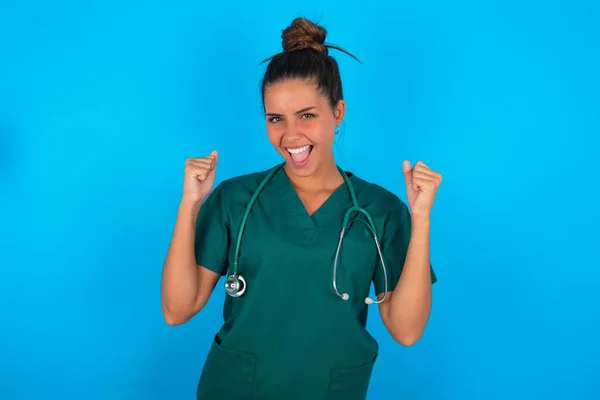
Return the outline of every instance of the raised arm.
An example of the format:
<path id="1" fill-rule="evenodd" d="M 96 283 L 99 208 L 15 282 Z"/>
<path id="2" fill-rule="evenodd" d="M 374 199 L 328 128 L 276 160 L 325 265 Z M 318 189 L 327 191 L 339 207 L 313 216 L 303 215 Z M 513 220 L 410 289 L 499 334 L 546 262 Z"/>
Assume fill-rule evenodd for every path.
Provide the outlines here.
<path id="1" fill-rule="evenodd" d="M 220 276 L 219 273 L 198 264 L 196 242 L 197 235 L 207 236 L 211 234 L 210 229 L 206 224 L 201 224 L 202 232 L 197 232 L 198 219 L 202 209 L 205 219 L 212 217 L 210 207 L 203 204 L 205 199 L 211 191 L 214 183 L 217 160 L 217 153 L 213 152 L 207 157 L 186 160 L 183 196 L 179 206 L 174 230 L 163 267 L 161 286 L 162 311 L 166 322 L 170 325 L 179 325 L 188 321 L 205 306 Z"/>
<path id="2" fill-rule="evenodd" d="M 405 161 L 403 165 L 403 169 L 406 185 L 408 202 L 410 207 L 411 213 L 404 209 L 396 215 L 387 234 L 392 238 L 387 249 L 392 255 L 390 268 L 395 270 L 400 268 L 401 274 L 393 292 L 389 293 L 386 301 L 380 304 L 380 310 L 383 322 L 393 337 L 400 343 L 407 345 L 413 345 L 421 337 L 429 318 L 432 304 L 432 289 L 431 284 L 438 281 L 430 262 L 430 228 L 431 224 L 430 215 L 442 176 L 420 161 L 412 168 L 409 162 Z"/>
<path id="3" fill-rule="evenodd" d="M 196 264 L 194 241 L 196 233 L 196 221 L 201 205 L 183 200 L 180 204 L 174 231 L 163 268 L 162 283 L 162 311 L 166 322 L 170 325 L 177 325 L 185 323 L 201 310 L 207 302 L 221 274 L 215 272 Z"/>

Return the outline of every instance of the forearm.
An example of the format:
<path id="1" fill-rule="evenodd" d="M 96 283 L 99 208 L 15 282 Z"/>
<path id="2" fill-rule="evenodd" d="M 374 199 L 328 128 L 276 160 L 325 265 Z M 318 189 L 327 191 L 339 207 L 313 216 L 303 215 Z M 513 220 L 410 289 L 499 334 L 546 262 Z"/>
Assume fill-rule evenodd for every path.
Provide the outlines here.
<path id="1" fill-rule="evenodd" d="M 196 221 L 201 205 L 182 200 L 179 207 L 173 235 L 164 264 L 161 289 L 162 297 L 163 312 L 167 318 L 174 317 L 180 319 L 193 312 L 198 292 L 199 281 L 198 276 L 199 272 L 196 264 L 194 248 L 194 242 L 196 227 Z"/>
<path id="2" fill-rule="evenodd" d="M 411 344 L 417 341 L 420 337 L 428 320 L 431 306 L 432 294 L 430 263 L 430 219 L 422 217 L 412 217 L 411 236 L 403 270 L 400 278 L 391 298 L 390 313 L 389 317 L 393 324 L 394 336 L 401 339 L 403 343 Z"/>

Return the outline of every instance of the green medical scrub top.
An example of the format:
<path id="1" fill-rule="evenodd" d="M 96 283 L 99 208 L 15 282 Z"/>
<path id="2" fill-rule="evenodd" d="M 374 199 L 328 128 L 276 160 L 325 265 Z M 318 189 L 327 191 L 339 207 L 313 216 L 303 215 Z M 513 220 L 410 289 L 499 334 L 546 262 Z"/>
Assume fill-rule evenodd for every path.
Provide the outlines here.
<path id="1" fill-rule="evenodd" d="M 282 167 L 264 187 L 253 206 L 246 223 L 239 253 L 239 272 L 247 282 L 247 291 L 238 299 L 226 295 L 223 310 L 224 322 L 212 343 L 197 386 L 197 399 L 208 400 L 249 399 L 272 400 L 365 400 L 379 345 L 366 329 L 369 306 L 365 302 L 373 283 L 376 294 L 384 292 L 384 279 L 375 244 L 368 228 L 359 221 L 353 222 L 345 235 L 339 257 L 337 284 L 339 292 L 350 294 L 346 302 L 336 294 L 333 287 L 334 258 L 345 212 L 352 204 L 347 185 L 341 185 L 313 215 L 309 215 L 287 176 Z M 228 179 L 217 185 L 202 205 L 198 216 L 195 243 L 197 264 L 226 276 L 229 266 L 233 264 L 238 228 L 248 202 L 268 171 Z M 411 234 L 409 209 L 397 196 L 385 189 L 347 172 L 356 194 L 359 205 L 370 213 L 375 224 L 389 276 L 389 291 L 393 290 L 401 274 Z M 431 268 L 432 283 L 438 280 Z M 361 214 L 355 213 L 356 219 L 364 219 Z M 225 288 L 220 283 L 215 290 Z"/>

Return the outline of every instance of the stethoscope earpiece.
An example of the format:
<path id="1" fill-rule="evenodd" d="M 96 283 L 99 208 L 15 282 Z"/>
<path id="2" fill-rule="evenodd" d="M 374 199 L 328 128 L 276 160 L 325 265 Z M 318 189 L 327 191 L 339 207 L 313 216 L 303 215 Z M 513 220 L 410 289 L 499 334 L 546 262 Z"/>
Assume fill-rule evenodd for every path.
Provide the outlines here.
<path id="1" fill-rule="evenodd" d="M 366 297 L 365 299 L 365 303 L 368 304 L 372 304 L 376 303 L 376 301 L 369 297 Z M 349 295 L 346 293 L 344 293 L 340 296 L 342 300 L 347 300 L 349 299 Z"/>

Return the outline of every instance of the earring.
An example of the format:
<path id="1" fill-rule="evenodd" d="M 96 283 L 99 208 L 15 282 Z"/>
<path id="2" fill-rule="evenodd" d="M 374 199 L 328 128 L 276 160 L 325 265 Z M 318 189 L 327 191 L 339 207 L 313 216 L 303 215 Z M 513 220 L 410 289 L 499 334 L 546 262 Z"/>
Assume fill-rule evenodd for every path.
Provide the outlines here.
<path id="1" fill-rule="evenodd" d="M 335 132 L 336 136 L 339 132 L 339 128 L 340 129 L 338 124 L 337 126 L 336 124 Z"/>

